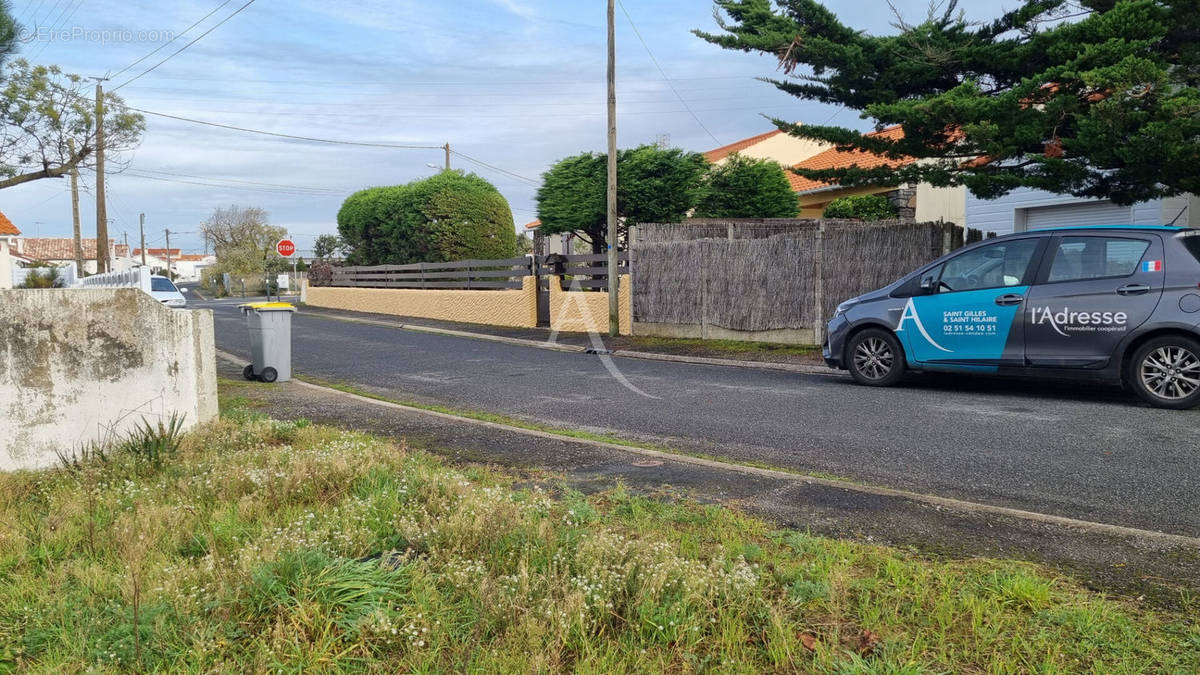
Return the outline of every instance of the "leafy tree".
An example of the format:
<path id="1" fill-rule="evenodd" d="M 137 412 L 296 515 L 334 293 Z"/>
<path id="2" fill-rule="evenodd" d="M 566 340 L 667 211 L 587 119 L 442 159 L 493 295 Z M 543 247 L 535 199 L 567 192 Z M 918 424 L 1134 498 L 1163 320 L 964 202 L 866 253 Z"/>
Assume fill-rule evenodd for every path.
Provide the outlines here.
<path id="1" fill-rule="evenodd" d="M 87 168 L 93 165 L 96 147 L 96 108 L 92 92 L 81 76 L 63 73 L 57 66 L 33 66 L 21 58 L 4 65 L 0 79 L 0 190 L 39 179 L 65 176 L 75 167 Z M 120 166 L 117 153 L 137 147 L 145 127 L 144 117 L 129 110 L 117 94 L 106 93 L 104 97 L 106 169 Z"/>
<path id="2" fill-rule="evenodd" d="M 16 52 L 19 30 L 19 26 L 11 10 L 11 3 L 6 0 L 0 0 L 0 66 L 5 61 L 6 57 Z"/>
<path id="3" fill-rule="evenodd" d="M 774 161 L 749 158 L 734 153 L 723 163 L 712 168 L 706 177 L 702 195 L 694 213 L 695 217 L 710 218 L 792 218 L 797 216 L 799 211 L 798 200 L 781 165 Z"/>
<path id="4" fill-rule="evenodd" d="M 893 219 L 898 216 L 898 211 L 895 205 L 883 195 L 857 195 L 838 198 L 829 203 L 823 213 L 824 218 L 857 219 L 870 222 L 875 221 Z"/>
<path id="5" fill-rule="evenodd" d="M 534 245 L 533 240 L 526 232 L 517 233 L 517 255 L 526 255 L 534 252 Z"/>
<path id="6" fill-rule="evenodd" d="M 315 239 L 313 249 L 315 257 L 322 260 L 330 258 L 344 250 L 345 245 L 340 236 L 329 234 L 322 234 Z"/>
<path id="7" fill-rule="evenodd" d="M 623 239 L 628 227 L 643 223 L 680 221 L 695 207 L 700 196 L 702 182 L 708 163 L 702 155 L 677 149 L 662 150 L 652 145 L 619 151 L 617 188 L 619 227 L 618 238 Z M 594 253 L 601 253 L 607 249 L 607 156 L 596 153 L 583 153 L 559 161 L 545 173 L 537 195 L 540 230 L 547 235 L 572 231 L 590 242 Z"/>
<path id="8" fill-rule="evenodd" d="M 516 236 L 511 211 L 506 200 L 493 185 L 478 176 L 457 171 L 445 171 L 435 176 L 400 186 L 368 188 L 352 195 L 345 201 L 338 215 L 338 228 L 352 264 L 405 264 L 419 262 L 445 262 L 464 259 L 492 259 L 512 257 L 516 252 Z"/>
<path id="9" fill-rule="evenodd" d="M 291 264 L 276 253 L 275 246 L 287 233 L 286 228 L 269 225 L 267 211 L 254 207 L 245 208 L 234 205 L 227 208 L 218 208 L 201 226 L 202 235 L 213 247 L 217 261 L 210 274 L 217 275 L 224 273 L 242 277 L 257 277 L 270 272 L 285 271 Z"/>
<path id="10" fill-rule="evenodd" d="M 800 98 L 845 106 L 883 125 L 903 125 L 904 139 L 868 138 L 852 130 L 828 126 L 800 126 L 776 119 L 777 126 L 791 134 L 897 158 L 906 156 L 922 160 L 897 168 L 798 170 L 805 177 L 849 186 L 927 182 L 940 186 L 965 185 L 977 196 L 993 199 L 1021 186 L 1127 203 L 1200 190 L 1200 88 L 1200 12 L 1195 0 L 1026 0 L 989 23 L 968 23 L 957 10 L 957 0 L 915 26 L 900 20 L 898 35 L 872 36 L 850 27 L 817 0 L 788 0 L 773 8 L 770 0 L 716 0 L 720 33 L 696 32 L 702 38 L 725 48 L 773 55 L 790 77 L 767 81 Z"/>

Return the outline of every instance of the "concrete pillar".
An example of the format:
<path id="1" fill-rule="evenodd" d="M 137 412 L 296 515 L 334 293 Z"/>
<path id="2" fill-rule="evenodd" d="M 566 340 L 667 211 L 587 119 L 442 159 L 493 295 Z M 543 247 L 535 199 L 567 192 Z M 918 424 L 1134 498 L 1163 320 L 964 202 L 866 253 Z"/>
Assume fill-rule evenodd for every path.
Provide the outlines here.
<path id="1" fill-rule="evenodd" d="M 10 254 L 8 244 L 4 242 L 0 242 L 0 289 L 12 289 L 12 273 L 13 263 Z"/>

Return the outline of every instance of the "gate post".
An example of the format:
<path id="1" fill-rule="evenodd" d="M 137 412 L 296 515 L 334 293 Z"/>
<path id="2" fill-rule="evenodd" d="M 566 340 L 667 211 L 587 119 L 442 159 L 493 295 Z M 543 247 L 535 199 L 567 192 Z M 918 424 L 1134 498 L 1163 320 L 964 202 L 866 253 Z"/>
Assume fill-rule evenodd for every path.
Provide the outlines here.
<path id="1" fill-rule="evenodd" d="M 815 273 L 814 280 L 815 324 L 813 330 L 814 340 L 817 346 L 823 345 L 825 331 L 823 311 L 824 305 L 824 244 L 826 225 L 823 219 L 818 224 L 815 242 L 814 263 Z"/>

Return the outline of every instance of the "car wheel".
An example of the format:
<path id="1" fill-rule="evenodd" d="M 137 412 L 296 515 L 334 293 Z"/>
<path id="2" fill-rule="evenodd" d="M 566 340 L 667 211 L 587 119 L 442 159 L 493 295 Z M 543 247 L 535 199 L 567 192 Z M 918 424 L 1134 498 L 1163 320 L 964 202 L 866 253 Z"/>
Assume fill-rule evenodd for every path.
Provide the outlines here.
<path id="1" fill-rule="evenodd" d="M 271 367 L 265 367 L 260 374 L 259 378 L 262 382 L 271 383 L 275 382 L 278 378 L 278 374 L 277 370 Z"/>
<path id="2" fill-rule="evenodd" d="M 253 369 L 253 364 L 245 366 L 243 372 L 243 376 L 246 380 L 253 381 L 257 379 Z"/>
<path id="3" fill-rule="evenodd" d="M 1187 409 L 1200 405 L 1200 342 L 1190 338 L 1173 336 L 1154 339 L 1141 346 L 1135 353 L 1129 365 L 1126 381 L 1138 396 L 1153 406 L 1170 409 Z"/>
<path id="4" fill-rule="evenodd" d="M 879 387 L 892 386 L 899 382 L 905 374 L 906 364 L 902 347 L 894 335 L 888 331 L 880 329 L 868 329 L 854 335 L 847 347 L 847 366 L 853 378 L 860 384 Z"/>

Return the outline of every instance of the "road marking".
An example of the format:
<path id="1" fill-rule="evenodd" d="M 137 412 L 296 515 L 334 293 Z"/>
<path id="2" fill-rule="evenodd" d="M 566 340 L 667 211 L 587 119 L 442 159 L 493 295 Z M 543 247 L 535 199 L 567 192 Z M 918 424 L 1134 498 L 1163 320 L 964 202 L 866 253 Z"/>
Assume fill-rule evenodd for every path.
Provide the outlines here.
<path id="1" fill-rule="evenodd" d="M 587 439 L 451 414 L 363 396 L 299 380 L 292 380 L 299 386 L 371 405 L 543 439 L 574 443 L 624 452 L 657 460 L 668 461 L 809 485 L 817 485 L 877 496 L 897 498 L 973 514 L 987 514 L 1081 530 L 1090 533 L 1138 538 L 1165 544 L 1200 549 L 1200 538 L 1090 521 L 895 489 L 865 485 L 834 479 L 666 452 L 611 442 Z M 239 367 L 245 360 L 218 349 L 215 355 Z"/>
<path id="2" fill-rule="evenodd" d="M 543 341 L 432 327 L 415 324 L 339 316 L 330 313 L 307 310 L 303 315 L 321 319 L 363 324 L 410 331 L 459 337 L 565 352 L 582 353 L 588 351 L 587 347 Z M 611 353 L 615 357 L 674 362 L 692 364 L 770 370 L 816 375 L 841 376 L 843 372 L 821 366 L 714 358 L 673 355 L 629 350 L 617 350 Z"/>

